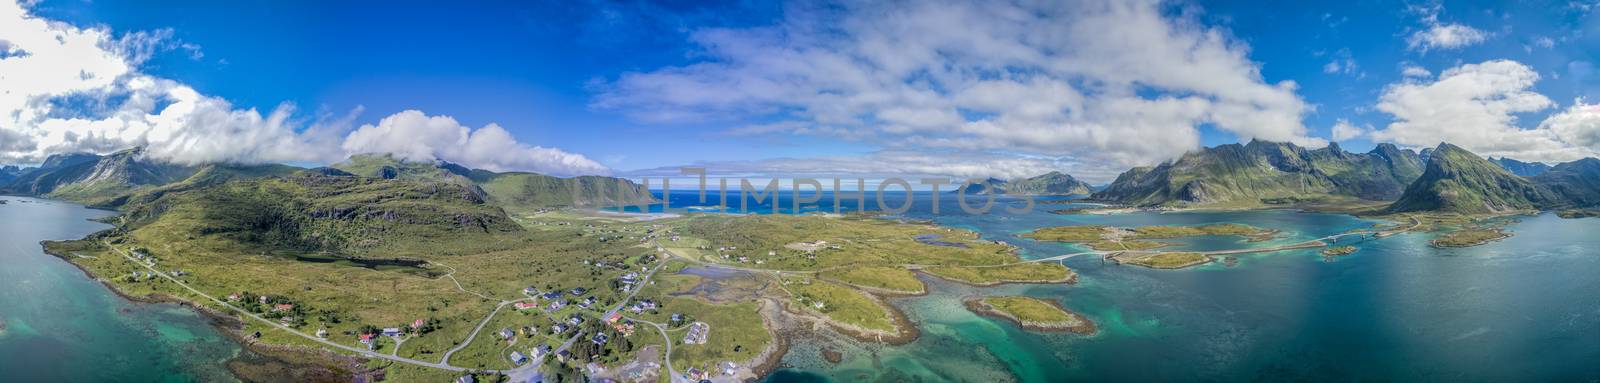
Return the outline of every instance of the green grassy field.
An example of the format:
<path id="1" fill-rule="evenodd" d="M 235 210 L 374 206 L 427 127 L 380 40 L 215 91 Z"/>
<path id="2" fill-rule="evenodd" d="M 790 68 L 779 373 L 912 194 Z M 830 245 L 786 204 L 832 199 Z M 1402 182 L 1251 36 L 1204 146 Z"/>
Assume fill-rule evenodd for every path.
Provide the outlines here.
<path id="1" fill-rule="evenodd" d="M 920 264 L 929 265 L 980 265 L 1005 263 L 1017 259 L 1009 246 L 978 239 L 976 233 L 922 224 L 905 223 L 862 217 L 785 216 L 732 216 L 692 215 L 674 223 L 686 237 L 704 240 L 716 261 L 738 263 L 743 267 L 780 270 L 803 270 L 814 271 L 843 266 Z M 925 235 L 939 236 L 937 241 L 960 244 L 960 246 L 942 246 L 919 242 L 916 238 Z M 813 252 L 796 250 L 794 245 L 824 241 L 828 244 Z"/>
<path id="2" fill-rule="evenodd" d="M 1148 250 L 1173 245 L 1155 239 L 1172 239 L 1196 236 L 1214 235 L 1223 236 L 1238 236 L 1253 241 L 1262 241 L 1270 239 L 1276 235 L 1277 231 L 1258 228 L 1246 225 L 1228 223 L 1193 226 L 1146 226 L 1129 229 L 1123 229 L 1097 225 L 1063 226 L 1043 228 L 1024 234 L 1023 237 L 1044 241 L 1078 243 L 1098 251 L 1139 250 Z"/>
<path id="3" fill-rule="evenodd" d="M 996 310 L 1010 315 L 1026 322 L 1047 323 L 1055 323 L 1076 322 L 1077 319 L 1057 306 L 1037 298 L 1022 296 L 997 296 L 982 298 L 982 302 Z"/>
<path id="4" fill-rule="evenodd" d="M 1071 242 L 1091 242 L 1101 240 L 1106 231 L 1107 227 L 1098 225 L 1084 225 L 1080 226 L 1061 226 L 1038 229 L 1023 235 L 1023 237 L 1044 241 Z"/>
<path id="5" fill-rule="evenodd" d="M 1429 242 L 1431 246 L 1444 248 L 1467 247 L 1480 245 L 1497 240 L 1509 237 L 1509 234 L 1498 228 L 1466 228 L 1445 233 L 1438 236 Z"/>
<path id="6" fill-rule="evenodd" d="M 1123 263 L 1148 267 L 1162 269 L 1171 269 L 1187 267 L 1205 263 L 1210 261 L 1209 257 L 1203 254 L 1191 252 L 1163 252 L 1156 253 L 1121 256 L 1117 258 Z"/>
<path id="7" fill-rule="evenodd" d="M 1057 263 L 1045 262 L 1038 262 L 994 267 L 935 267 L 922 270 L 940 278 L 981 286 L 1012 282 L 1021 283 L 1045 283 L 1072 280 L 1075 274 L 1072 270 Z"/>
<path id="8" fill-rule="evenodd" d="M 866 266 L 864 267 L 849 267 L 832 269 L 819 273 L 821 278 L 853 285 L 885 290 L 897 293 L 914 294 L 919 294 L 925 291 L 925 287 L 912 271 L 898 267 L 876 266 Z"/>
<path id="9" fill-rule="evenodd" d="M 896 331 L 896 325 L 889 315 L 886 308 L 866 293 L 837 284 L 820 280 L 800 281 L 796 280 L 785 287 L 793 293 L 793 302 L 801 307 L 819 312 L 831 319 L 845 324 L 865 329 L 892 332 Z"/>

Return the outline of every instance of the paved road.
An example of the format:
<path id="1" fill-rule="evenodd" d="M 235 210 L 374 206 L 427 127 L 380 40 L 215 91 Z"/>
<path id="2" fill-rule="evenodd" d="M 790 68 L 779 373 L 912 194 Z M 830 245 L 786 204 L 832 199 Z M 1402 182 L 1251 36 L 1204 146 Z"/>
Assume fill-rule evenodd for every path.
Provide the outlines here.
<path id="1" fill-rule="evenodd" d="M 443 356 L 440 363 L 447 364 L 451 355 L 468 346 L 482 330 L 503 307 L 521 301 L 531 300 L 531 298 L 524 298 L 511 301 L 501 301 L 491 313 L 486 316 L 468 336 L 462 343 L 446 351 Z"/>
<path id="2" fill-rule="evenodd" d="M 459 372 L 467 371 L 467 369 L 446 364 L 429 362 L 374 352 L 333 342 L 304 333 L 275 321 L 269 320 L 254 313 L 235 306 L 227 302 L 200 291 L 173 277 L 133 257 L 122 250 L 108 243 L 103 244 L 128 260 L 149 270 L 155 274 L 175 283 L 193 293 L 237 312 L 249 318 L 262 322 L 290 333 L 324 345 L 340 349 L 371 358 L 390 360 L 396 362 Z"/>
<path id="3" fill-rule="evenodd" d="M 674 383 L 686 382 L 693 382 L 681 376 L 675 369 L 671 361 L 673 341 L 666 331 L 664 324 L 638 319 L 631 319 L 637 322 L 648 324 L 656 328 L 663 337 L 665 341 L 665 355 L 663 359 L 669 371 L 670 381 Z"/>

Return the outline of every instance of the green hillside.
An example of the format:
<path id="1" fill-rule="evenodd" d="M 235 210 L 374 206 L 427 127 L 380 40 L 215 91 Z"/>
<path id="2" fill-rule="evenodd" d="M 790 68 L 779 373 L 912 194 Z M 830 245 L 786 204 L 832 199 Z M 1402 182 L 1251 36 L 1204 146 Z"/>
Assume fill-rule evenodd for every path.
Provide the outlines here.
<path id="1" fill-rule="evenodd" d="M 189 177 L 181 181 L 158 186 L 143 188 L 92 201 L 85 201 L 87 205 L 106 208 L 117 208 L 130 203 L 142 203 L 152 201 L 168 193 L 190 190 L 203 187 L 219 185 L 228 181 L 257 178 L 290 176 L 308 170 L 292 166 L 275 164 L 253 165 L 210 164 L 201 166 Z"/>
<path id="2" fill-rule="evenodd" d="M 476 193 L 461 185 L 438 182 L 320 175 L 308 173 L 286 177 L 246 179 L 168 192 L 125 205 L 125 228 L 165 225 L 168 232 L 187 232 L 191 237 L 216 236 L 243 243 L 275 248 L 359 253 L 382 249 L 400 252 L 415 251 L 388 247 L 399 242 L 455 241 L 465 235 L 520 231 L 519 227 L 499 208 L 486 204 Z"/>
<path id="3" fill-rule="evenodd" d="M 1600 206 L 1600 160 L 1592 157 L 1571 162 L 1560 164 L 1532 178 L 1533 182 L 1548 190 L 1561 198 L 1561 206 L 1554 206 L 1550 207 L 1577 208 L 1588 208 Z"/>
<path id="4" fill-rule="evenodd" d="M 508 209 L 530 209 L 550 207 L 593 206 L 633 203 L 652 200 L 647 189 L 631 181 L 619 178 L 594 176 L 563 178 L 534 173 L 520 172 L 499 173 L 469 168 L 446 162 L 426 162 L 404 161 L 389 155 L 357 155 L 332 167 L 358 176 L 389 179 L 418 180 L 453 183 L 472 187 L 490 202 Z"/>
<path id="5" fill-rule="evenodd" d="M 966 184 L 964 193 L 971 195 L 996 194 L 1031 195 L 1085 195 L 1090 193 L 1090 185 L 1064 173 L 1054 171 L 1034 177 L 1022 178 L 1008 181 L 995 178 L 989 178 L 981 181 Z M 952 190 L 956 192 L 961 190 Z"/>
<path id="6" fill-rule="evenodd" d="M 1408 183 L 1420 174 L 1420 160 L 1416 154 L 1383 144 L 1369 153 L 1346 153 L 1336 143 L 1322 149 L 1308 150 L 1293 144 L 1255 140 L 1245 145 L 1231 144 L 1199 150 L 1152 168 L 1134 168 L 1121 175 L 1106 189 L 1094 194 L 1093 198 L 1140 206 L 1252 205 L 1336 196 L 1346 196 L 1374 200 L 1387 200 L 1397 198 Z"/>
<path id="7" fill-rule="evenodd" d="M 1007 194 L 1046 195 L 1086 195 L 1091 193 L 1090 186 L 1086 183 L 1076 179 L 1070 175 L 1059 172 L 1053 171 L 1042 175 L 1011 181 L 1005 190 Z"/>
<path id="8" fill-rule="evenodd" d="M 1500 166 L 1461 148 L 1446 143 L 1440 145 L 1432 151 L 1426 170 L 1388 210 L 1395 212 L 1433 211 L 1469 214 L 1494 213 L 1535 209 L 1560 203 L 1560 199 L 1545 188 L 1513 174 Z"/>
<path id="9" fill-rule="evenodd" d="M 45 196 L 93 205 L 98 205 L 132 191 L 179 181 L 191 176 L 196 170 L 191 167 L 170 164 L 145 158 L 141 149 L 135 148 L 103 156 L 84 154 L 53 156 L 38 168 L 26 172 L 1 189 L 0 193 Z"/>

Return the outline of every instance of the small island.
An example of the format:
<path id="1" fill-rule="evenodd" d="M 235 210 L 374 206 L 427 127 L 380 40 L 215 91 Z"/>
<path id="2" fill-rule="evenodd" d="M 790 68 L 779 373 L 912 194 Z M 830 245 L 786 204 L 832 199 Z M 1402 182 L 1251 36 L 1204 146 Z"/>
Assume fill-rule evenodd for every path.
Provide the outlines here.
<path id="1" fill-rule="evenodd" d="M 1428 243 L 1435 248 L 1460 248 L 1477 246 L 1510 237 L 1511 234 L 1499 228 L 1470 228 L 1450 232 L 1440 235 Z"/>
<path id="2" fill-rule="evenodd" d="M 1148 250 L 1174 245 L 1168 242 L 1154 241 L 1160 239 L 1174 239 L 1198 236 L 1239 236 L 1251 242 L 1259 242 L 1273 239 L 1279 231 L 1258 228 L 1246 225 L 1228 223 L 1196 226 L 1145 226 L 1130 229 L 1099 225 L 1062 226 L 1043 228 L 1022 235 L 1022 237 L 1036 240 L 1075 243 L 1082 244 L 1096 251 Z"/>
<path id="3" fill-rule="evenodd" d="M 1148 253 L 1124 252 L 1111 255 L 1106 258 L 1120 264 L 1128 264 L 1158 269 L 1179 269 L 1208 263 L 1214 260 L 1210 255 L 1194 252 L 1154 252 Z"/>
<path id="4" fill-rule="evenodd" d="M 968 310 L 980 315 L 998 318 L 1010 321 L 1029 331 L 1042 332 L 1068 332 L 1080 334 L 1090 334 L 1096 331 L 1095 325 L 1080 315 L 1066 310 L 1056 302 L 1025 296 L 995 296 L 991 297 L 967 298 L 962 301 Z"/>
<path id="5" fill-rule="evenodd" d="M 1321 254 L 1326 257 L 1335 257 L 1342 256 L 1354 253 L 1357 249 L 1356 247 L 1347 245 L 1345 246 L 1329 247 L 1320 251 Z"/>

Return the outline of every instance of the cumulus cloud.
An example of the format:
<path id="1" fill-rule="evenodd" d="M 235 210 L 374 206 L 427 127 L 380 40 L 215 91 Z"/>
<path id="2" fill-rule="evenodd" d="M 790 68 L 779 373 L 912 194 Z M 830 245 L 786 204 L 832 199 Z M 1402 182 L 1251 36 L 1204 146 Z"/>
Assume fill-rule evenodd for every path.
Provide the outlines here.
<path id="1" fill-rule="evenodd" d="M 1335 124 L 1331 129 L 1332 137 L 1334 141 L 1344 141 L 1361 137 L 1367 135 L 1371 129 L 1370 126 L 1363 127 L 1357 126 L 1345 119 L 1338 119 Z"/>
<path id="2" fill-rule="evenodd" d="M 888 149 L 857 156 L 842 156 L 811 158 L 779 158 L 744 161 L 710 161 L 694 163 L 686 166 L 705 168 L 709 176 L 740 177 L 799 177 L 884 179 L 894 177 L 916 182 L 919 178 L 929 177 L 959 180 L 990 177 L 1008 179 L 1037 176 L 1053 171 L 1070 172 L 1074 177 L 1090 182 L 1109 182 L 1117 176 L 1118 169 L 1077 162 L 1072 159 L 959 150 L 910 150 Z M 678 166 L 628 171 L 627 176 L 652 177 L 682 177 Z"/>
<path id="3" fill-rule="evenodd" d="M 1529 90 L 1540 77 L 1537 72 L 1523 64 L 1508 60 L 1497 60 L 1474 64 L 1467 64 L 1441 71 L 1436 81 L 1410 79 L 1387 86 L 1380 97 L 1377 109 L 1393 116 L 1394 121 L 1383 129 L 1371 132 L 1371 138 L 1412 146 L 1431 146 L 1441 142 L 1450 142 L 1483 155 L 1551 162 L 1560 162 L 1593 155 L 1593 150 L 1568 144 L 1551 128 L 1522 129 L 1517 126 L 1517 114 L 1544 110 L 1553 106 L 1553 102 L 1541 94 Z M 1575 106 L 1580 112 L 1569 111 L 1575 121 L 1583 120 L 1578 116 L 1585 109 Z"/>
<path id="4" fill-rule="evenodd" d="M 160 52 L 179 50 L 196 59 L 203 55 L 197 46 L 172 39 L 172 29 L 130 32 L 117 35 L 105 27 L 83 28 L 34 16 L 21 4 L 0 0 L 0 163 L 38 163 L 51 154 L 74 152 L 107 152 L 143 145 L 151 158 L 179 164 L 294 162 L 326 163 L 343 159 L 348 153 L 344 147 L 378 151 L 372 131 L 346 139 L 356 112 L 343 116 L 319 116 L 312 119 L 296 118 L 294 105 L 283 104 L 268 112 L 236 107 L 223 98 L 206 95 L 187 85 L 141 72 L 138 66 Z M 435 142 L 431 156 L 495 170 L 532 170 L 563 174 L 598 173 L 606 170 L 579 155 L 521 144 L 498 126 L 490 126 L 457 140 Z M 409 112 L 394 116 L 396 121 L 414 117 L 419 112 Z"/>
<path id="5" fill-rule="evenodd" d="M 1326 141 L 1308 137 L 1300 119 L 1309 109 L 1292 82 L 1267 83 L 1243 43 L 1184 14 L 1167 12 L 1157 1 L 974 2 L 946 1 L 860 3 L 791 7 L 777 25 L 738 29 L 706 29 L 693 32 L 691 40 L 703 50 L 694 64 L 626 74 L 596 86 L 595 108 L 622 112 L 645 121 L 761 121 L 737 131 L 742 134 L 808 134 L 867 140 L 894 148 L 929 148 L 976 152 L 999 150 L 1109 162 L 1116 165 L 1151 164 L 1200 146 L 1198 126 L 1208 125 L 1241 137 L 1324 145 Z"/>
<path id="6" fill-rule="evenodd" d="M 1579 98 L 1566 110 L 1553 114 L 1540 124 L 1539 129 L 1548 130 L 1552 132 L 1561 140 L 1569 144 L 1595 151 L 1600 151 L 1600 105 L 1588 104 Z"/>
<path id="7" fill-rule="evenodd" d="M 407 110 L 384 118 L 376 125 L 364 125 L 349 134 L 342 146 L 345 151 L 352 153 L 388 153 L 402 159 L 413 161 L 431 161 L 442 160 L 493 171 L 526 170 L 559 175 L 608 173 L 604 166 L 583 156 L 555 149 L 521 144 L 505 130 L 494 123 L 474 130 L 462 125 L 449 116 L 429 116 L 417 110 Z"/>
<path id="8" fill-rule="evenodd" d="M 1409 8 L 1411 12 L 1421 15 L 1422 28 L 1415 31 L 1406 38 L 1408 49 L 1425 53 L 1430 50 L 1445 49 L 1458 49 L 1477 44 L 1486 40 L 1491 36 L 1488 32 L 1458 23 L 1440 21 L 1440 15 L 1443 11 L 1443 5 L 1417 6 Z"/>
<path id="9" fill-rule="evenodd" d="M 1432 76 L 1432 72 L 1419 66 L 1412 64 L 1404 64 L 1401 68 L 1401 73 L 1403 77 L 1427 78 Z"/>

